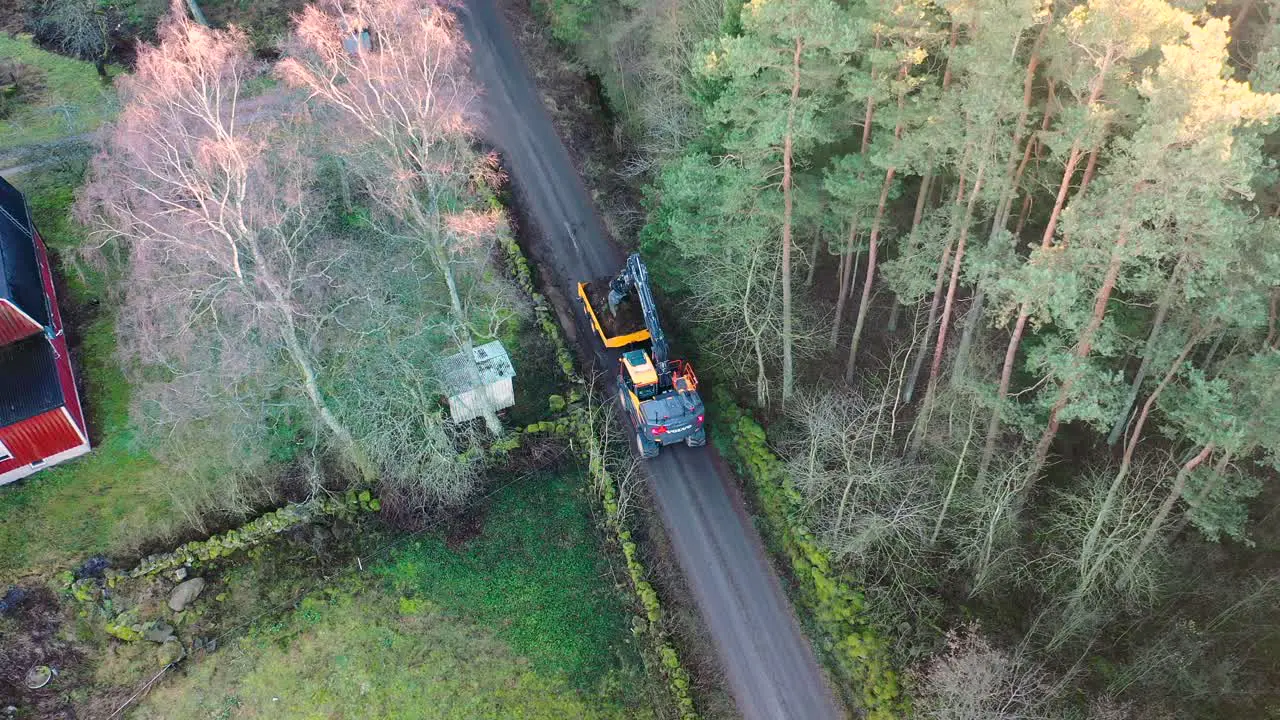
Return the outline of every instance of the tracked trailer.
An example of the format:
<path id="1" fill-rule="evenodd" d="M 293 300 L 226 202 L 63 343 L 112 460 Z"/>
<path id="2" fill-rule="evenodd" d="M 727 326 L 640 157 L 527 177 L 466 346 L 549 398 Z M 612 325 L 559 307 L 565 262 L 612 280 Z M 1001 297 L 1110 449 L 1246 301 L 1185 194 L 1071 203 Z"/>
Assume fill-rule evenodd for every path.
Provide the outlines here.
<path id="1" fill-rule="evenodd" d="M 645 458 L 657 457 L 662 446 L 683 442 L 692 447 L 706 445 L 705 408 L 697 389 L 698 381 L 690 363 L 669 359 L 669 347 L 661 325 L 646 266 L 638 253 L 632 253 L 617 277 L 578 284 L 578 293 L 588 320 L 606 348 L 625 348 L 619 361 L 616 391 L 633 427 L 638 453 Z"/>

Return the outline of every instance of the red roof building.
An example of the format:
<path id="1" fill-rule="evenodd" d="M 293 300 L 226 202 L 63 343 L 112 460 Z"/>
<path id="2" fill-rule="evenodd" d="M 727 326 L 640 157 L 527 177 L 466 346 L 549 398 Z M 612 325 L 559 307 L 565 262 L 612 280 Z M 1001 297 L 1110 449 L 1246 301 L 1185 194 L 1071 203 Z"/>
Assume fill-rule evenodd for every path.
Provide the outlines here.
<path id="1" fill-rule="evenodd" d="M 46 248 L 35 228 L 21 193 L 0 177 L 0 485 L 18 480 L 43 468 L 87 453 L 90 448 L 84 415 L 76 385 L 57 302 Z"/>

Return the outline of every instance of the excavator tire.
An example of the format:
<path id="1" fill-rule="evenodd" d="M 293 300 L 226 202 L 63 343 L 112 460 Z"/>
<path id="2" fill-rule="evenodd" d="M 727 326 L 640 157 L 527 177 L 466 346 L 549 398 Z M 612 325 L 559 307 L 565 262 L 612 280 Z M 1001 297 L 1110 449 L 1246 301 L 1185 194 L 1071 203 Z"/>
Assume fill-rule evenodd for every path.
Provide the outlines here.
<path id="1" fill-rule="evenodd" d="M 643 432 L 636 432 L 636 442 L 638 453 L 642 459 L 651 459 L 657 457 L 660 451 L 658 444 L 646 438 Z"/>

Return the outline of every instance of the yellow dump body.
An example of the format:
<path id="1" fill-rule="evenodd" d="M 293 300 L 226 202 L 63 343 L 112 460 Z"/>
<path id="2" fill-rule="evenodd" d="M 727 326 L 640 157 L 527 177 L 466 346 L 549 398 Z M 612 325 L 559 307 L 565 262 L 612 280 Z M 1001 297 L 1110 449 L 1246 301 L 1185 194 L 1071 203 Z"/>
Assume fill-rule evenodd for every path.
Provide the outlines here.
<path id="1" fill-rule="evenodd" d="M 600 320 L 596 310 L 592 305 L 587 289 L 587 283 L 582 282 L 578 284 L 578 293 L 592 326 L 607 348 L 619 348 L 635 343 L 647 341 L 651 337 L 647 329 L 642 328 L 637 331 L 612 336 L 608 335 Z"/>

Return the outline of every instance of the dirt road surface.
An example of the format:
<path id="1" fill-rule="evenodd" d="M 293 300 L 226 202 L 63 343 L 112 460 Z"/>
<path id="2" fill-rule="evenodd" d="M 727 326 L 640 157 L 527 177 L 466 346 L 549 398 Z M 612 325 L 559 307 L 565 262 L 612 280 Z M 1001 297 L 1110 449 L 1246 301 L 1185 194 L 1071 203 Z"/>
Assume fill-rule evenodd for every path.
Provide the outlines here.
<path id="1" fill-rule="evenodd" d="M 660 513 L 698 607 L 714 641 L 739 710 L 749 720 L 823 720 L 846 717 L 837 706 L 777 578 L 765 558 L 762 543 L 745 512 L 725 466 L 712 447 L 690 449 L 682 446 L 669 448 L 646 466 Z M 624 254 L 607 234 L 565 149 L 553 126 L 505 21 L 491 0 L 467 0 L 461 16 L 474 53 L 474 71 L 484 87 L 488 138 L 499 148 L 516 187 L 521 214 L 538 229 L 544 243 L 531 249 L 534 259 L 551 272 L 543 283 L 556 283 L 564 297 L 575 297 L 574 283 L 613 274 L 622 268 Z M 584 343 L 594 339 L 581 317 L 575 316 L 577 336 Z M 610 359 L 593 344 L 601 368 L 610 368 Z"/>

